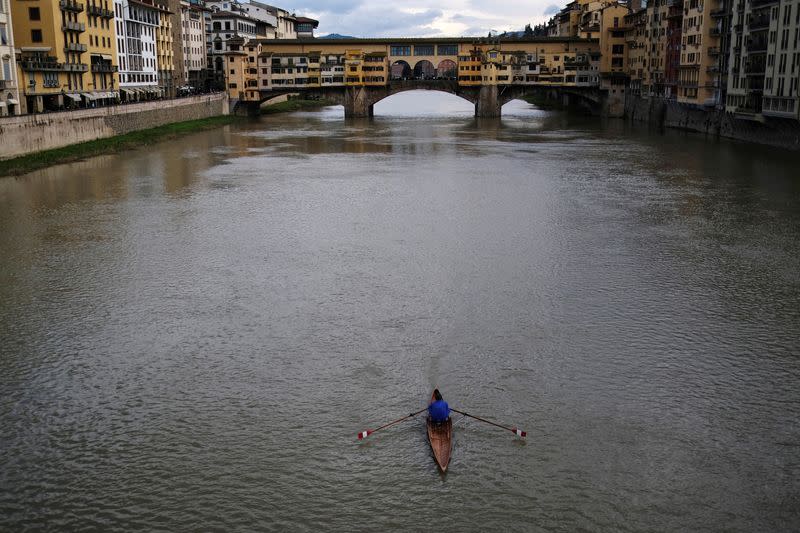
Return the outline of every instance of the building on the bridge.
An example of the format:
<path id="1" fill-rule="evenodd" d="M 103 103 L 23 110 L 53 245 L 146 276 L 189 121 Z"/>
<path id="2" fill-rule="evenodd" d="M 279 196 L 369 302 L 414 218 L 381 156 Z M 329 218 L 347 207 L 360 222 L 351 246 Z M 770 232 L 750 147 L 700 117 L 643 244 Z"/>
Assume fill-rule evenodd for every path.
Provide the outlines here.
<path id="1" fill-rule="evenodd" d="M 783 3 L 776 0 L 744 0 L 735 12 L 731 44 L 726 109 L 742 118 L 756 118 L 764 116 L 800 119 L 800 102 L 798 98 L 798 85 L 800 81 L 800 4 Z"/>
<path id="2" fill-rule="evenodd" d="M 273 41 L 265 39 L 238 40 L 223 53 L 227 88 L 236 99 L 259 99 L 258 91 L 270 91 L 289 88 L 385 86 L 393 82 L 413 79 L 423 81 L 451 80 L 464 87 L 478 87 L 484 85 L 543 85 L 587 87 L 599 83 L 600 67 L 599 47 L 597 41 L 574 39 L 534 42 L 519 41 L 512 43 L 477 42 L 461 39 L 441 39 L 423 43 L 415 40 L 366 39 L 321 41 L 316 39 L 311 47 L 299 41 Z"/>
<path id="3" fill-rule="evenodd" d="M 18 84 L 19 77 L 16 64 L 14 44 L 13 26 L 8 3 L 9 0 L 0 0 L 0 116 L 24 114 L 26 111 L 20 100 Z"/>
<path id="4" fill-rule="evenodd" d="M 19 87 L 24 97 L 24 108 L 30 113 L 110 104 L 117 100 L 119 83 L 114 32 L 114 15 L 107 0 L 91 0 L 88 6 L 76 0 L 47 1 L 43 0 L 31 0 L 26 2 L 14 1 L 11 5 L 15 46 L 18 54 L 17 59 Z"/>

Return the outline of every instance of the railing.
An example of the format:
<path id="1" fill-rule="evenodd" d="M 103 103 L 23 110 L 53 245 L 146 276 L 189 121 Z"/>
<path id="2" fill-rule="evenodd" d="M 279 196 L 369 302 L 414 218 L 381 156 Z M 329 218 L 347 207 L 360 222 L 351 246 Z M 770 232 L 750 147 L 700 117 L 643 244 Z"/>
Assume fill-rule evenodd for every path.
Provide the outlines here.
<path id="1" fill-rule="evenodd" d="M 94 5 L 89 5 L 87 9 L 88 14 L 94 16 L 98 16 L 104 18 L 114 18 L 114 13 L 110 10 L 101 8 L 100 6 Z"/>
<path id="2" fill-rule="evenodd" d="M 765 64 L 758 63 L 760 64 L 750 65 L 746 66 L 745 71 L 746 75 L 761 75 L 765 74 L 766 70 Z"/>
<path id="3" fill-rule="evenodd" d="M 118 72 L 118 66 L 102 63 L 94 63 L 91 65 L 91 69 L 93 72 L 104 73 L 111 73 Z"/>
<path id="4" fill-rule="evenodd" d="M 51 79 L 46 79 L 48 80 L 44 80 L 43 85 L 44 88 L 56 88 L 60 87 L 60 83 L 58 79 L 53 80 Z"/>
<path id="5" fill-rule="evenodd" d="M 713 73 L 711 74 L 717 73 L 720 71 L 719 66 L 715 65 L 711 65 L 707 67 L 706 72 L 709 73 Z"/>
<path id="6" fill-rule="evenodd" d="M 87 45 L 80 43 L 66 43 L 64 50 L 66 52 L 72 51 L 75 52 L 85 52 L 87 49 Z"/>
<path id="7" fill-rule="evenodd" d="M 80 3 L 75 0 L 59 0 L 59 6 L 62 10 L 78 12 L 82 12 L 84 9 L 84 5 Z"/>
<path id="8" fill-rule="evenodd" d="M 758 7 L 776 3 L 780 0 L 751 0 L 750 5 L 751 3 L 751 8 L 754 7 Z"/>
<path id="9" fill-rule="evenodd" d="M 710 35 L 714 36 L 718 36 L 722 34 L 722 28 L 719 26 L 712 26 L 710 29 Z"/>
<path id="10" fill-rule="evenodd" d="M 8 87 L 12 87 L 12 86 L 9 82 L 10 80 L 7 81 L 7 80 L 0 79 L 0 89 L 5 89 Z"/>
<path id="11" fill-rule="evenodd" d="M 762 42 L 757 42 L 753 43 L 753 42 L 747 44 L 747 52 L 766 52 L 767 48 L 766 40 Z"/>
<path id="12" fill-rule="evenodd" d="M 84 32 L 86 28 L 85 29 L 85 24 L 71 21 L 66 21 L 62 26 L 62 31 Z"/>
<path id="13" fill-rule="evenodd" d="M 712 18 L 718 18 L 722 17 L 726 15 L 726 9 L 727 8 L 724 7 L 717 9 L 711 11 L 710 14 Z"/>
<path id="14" fill-rule="evenodd" d="M 719 47 L 710 47 L 706 50 L 708 50 L 708 55 L 711 56 L 715 56 L 720 54 L 720 50 Z"/>
<path id="15" fill-rule="evenodd" d="M 762 29 L 768 29 L 770 25 L 770 17 L 768 16 L 753 17 L 751 16 L 748 22 L 751 31 Z"/>
<path id="16" fill-rule="evenodd" d="M 63 71 L 63 64 L 56 61 L 27 61 L 23 60 L 21 63 L 22 70 L 29 71 Z"/>
<path id="17" fill-rule="evenodd" d="M 63 66 L 63 70 L 67 71 L 76 72 L 88 72 L 88 65 L 81 63 L 64 63 Z"/>

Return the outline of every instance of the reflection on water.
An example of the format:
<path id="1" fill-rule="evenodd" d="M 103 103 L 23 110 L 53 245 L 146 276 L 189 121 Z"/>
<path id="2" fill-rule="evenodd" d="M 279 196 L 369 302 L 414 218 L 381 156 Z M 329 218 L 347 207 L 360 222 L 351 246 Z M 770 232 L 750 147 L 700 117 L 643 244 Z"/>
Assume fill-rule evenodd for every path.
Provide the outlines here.
<path id="1" fill-rule="evenodd" d="M 716 527 L 746 531 L 797 530 L 800 426 L 800 282 L 798 154 L 542 110 L 518 101 L 506 105 L 502 120 L 474 119 L 472 105 L 451 95 L 404 93 L 378 103 L 373 120 L 344 120 L 342 107 L 268 117 L 0 181 L 0 529 L 352 530 L 357 523 L 376 529 L 698 530 Z M 529 430 L 527 444 L 472 422 L 456 419 L 454 453 L 447 477 L 437 476 L 419 419 L 357 443 L 354 432 L 403 415 L 423 403 L 437 385 L 452 404 Z"/>

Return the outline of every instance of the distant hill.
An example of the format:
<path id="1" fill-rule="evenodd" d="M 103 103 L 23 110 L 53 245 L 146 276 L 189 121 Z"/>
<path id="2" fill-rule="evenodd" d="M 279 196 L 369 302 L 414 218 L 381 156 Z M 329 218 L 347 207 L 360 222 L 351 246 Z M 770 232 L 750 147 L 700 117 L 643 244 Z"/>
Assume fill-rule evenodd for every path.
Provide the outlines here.
<path id="1" fill-rule="evenodd" d="M 335 33 L 331 33 L 333 34 L 330 34 L 318 37 L 318 38 L 323 39 L 351 39 L 355 38 L 353 36 L 343 35 Z"/>

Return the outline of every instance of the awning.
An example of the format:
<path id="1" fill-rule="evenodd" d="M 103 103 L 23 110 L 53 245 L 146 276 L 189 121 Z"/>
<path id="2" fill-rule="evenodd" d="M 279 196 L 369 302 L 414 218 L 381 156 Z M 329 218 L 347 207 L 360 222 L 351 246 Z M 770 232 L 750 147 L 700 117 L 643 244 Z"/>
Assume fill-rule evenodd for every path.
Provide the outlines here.
<path id="1" fill-rule="evenodd" d="M 82 93 L 80 94 L 88 100 L 95 100 L 97 97 L 97 95 L 92 93 Z"/>
<path id="2" fill-rule="evenodd" d="M 0 102 L 0 107 L 6 107 L 6 103 L 1 101 Z"/>
<path id="3" fill-rule="evenodd" d="M 109 92 L 108 95 L 109 98 L 117 98 L 119 97 L 119 93 L 117 92 Z"/>
<path id="4" fill-rule="evenodd" d="M 65 96 L 71 99 L 76 102 L 80 102 L 81 101 L 81 97 L 80 94 L 74 93 L 67 93 L 63 96 Z"/>
<path id="5" fill-rule="evenodd" d="M 9 105 L 18 105 L 19 102 L 15 99 L 8 99 L 7 101 Z"/>
<path id="6" fill-rule="evenodd" d="M 112 61 L 112 56 L 108 54 L 99 54 L 101 58 L 105 60 Z"/>

